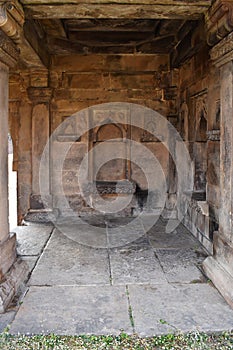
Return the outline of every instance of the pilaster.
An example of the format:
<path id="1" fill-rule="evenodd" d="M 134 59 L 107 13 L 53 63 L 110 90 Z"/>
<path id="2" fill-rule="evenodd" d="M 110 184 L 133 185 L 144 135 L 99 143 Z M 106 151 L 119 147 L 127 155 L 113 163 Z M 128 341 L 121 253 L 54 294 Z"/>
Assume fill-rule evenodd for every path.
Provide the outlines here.
<path id="1" fill-rule="evenodd" d="M 47 190 L 46 202 L 41 200 L 39 178 L 41 163 L 41 158 L 45 147 L 50 138 L 50 102 L 52 95 L 52 89 L 48 87 L 48 72 L 44 70 L 42 71 L 35 71 L 32 73 L 30 81 L 31 85 L 27 90 L 29 98 L 32 104 L 32 192 L 30 198 L 30 209 L 25 218 L 25 222 L 48 222 L 48 215 L 52 210 L 52 198 L 50 188 L 50 167 L 43 170 L 44 178 L 46 178 Z"/>
<path id="2" fill-rule="evenodd" d="M 213 256 L 207 258 L 204 262 L 203 267 L 206 273 L 229 303 L 233 306 L 233 244 L 233 228 L 232 224 L 233 212 L 233 127 L 233 32 L 231 32 L 214 47 L 211 51 L 211 58 L 213 62 L 220 70 L 220 194 L 219 227 L 219 231 L 214 233 L 214 252 Z"/>

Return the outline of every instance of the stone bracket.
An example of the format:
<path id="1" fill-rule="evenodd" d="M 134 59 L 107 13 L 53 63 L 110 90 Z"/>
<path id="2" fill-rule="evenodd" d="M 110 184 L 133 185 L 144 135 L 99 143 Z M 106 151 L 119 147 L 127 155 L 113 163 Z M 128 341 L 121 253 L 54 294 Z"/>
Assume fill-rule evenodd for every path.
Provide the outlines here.
<path id="1" fill-rule="evenodd" d="M 0 61 L 5 64 L 9 67 L 14 67 L 19 57 L 19 51 L 16 47 L 14 43 L 0 30 Z"/>
<path id="2" fill-rule="evenodd" d="M 210 9 L 206 15 L 205 21 L 206 19 L 207 38 L 207 42 L 210 46 L 214 45 L 226 36 L 233 30 L 233 0 L 217 0 Z"/>
<path id="3" fill-rule="evenodd" d="M 6 35 L 12 39 L 17 44 L 20 40 L 21 33 L 24 22 L 24 13 L 22 7 L 18 4 L 20 3 L 12 2 L 5 2 L 0 5 L 0 27 Z"/>
<path id="4" fill-rule="evenodd" d="M 45 67 L 41 60 L 38 53 L 32 46 L 25 36 L 23 27 L 24 23 L 24 12 L 22 7 L 17 0 L 13 0 L 4 2 L 0 1 L 0 28 L 2 32 L 6 34 L 6 36 L 12 40 L 16 45 L 20 47 L 20 57 L 23 63 L 32 67 Z M 13 64 L 10 62 L 9 67 Z"/>

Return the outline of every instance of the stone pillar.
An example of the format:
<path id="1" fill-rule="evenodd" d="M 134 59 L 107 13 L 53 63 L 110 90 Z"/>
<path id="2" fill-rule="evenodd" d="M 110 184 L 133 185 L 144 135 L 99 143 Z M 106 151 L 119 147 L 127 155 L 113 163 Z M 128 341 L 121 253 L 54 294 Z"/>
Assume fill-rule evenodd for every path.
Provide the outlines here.
<path id="1" fill-rule="evenodd" d="M 0 30 L 0 166 L 0 245 L 0 312 L 4 311 L 7 305 L 16 292 L 22 280 L 26 279 L 27 271 L 25 264 L 17 259 L 16 250 L 16 239 L 15 234 L 9 234 L 8 209 L 8 83 L 9 67 L 12 67 L 16 62 L 18 58 L 18 52 L 12 41 Z"/>
<path id="2" fill-rule="evenodd" d="M 29 221 L 36 222 L 40 221 L 42 222 L 47 221 L 47 213 L 44 209 L 52 209 L 52 198 L 50 190 L 50 169 L 44 169 L 44 177 L 46 177 L 48 186 L 47 190 L 46 203 L 41 200 L 39 178 L 41 157 L 50 135 L 50 110 L 49 105 L 52 93 L 51 89 L 47 87 L 47 80 L 48 72 L 34 72 L 31 78 L 31 86 L 28 90 L 28 95 L 32 103 L 32 192 L 30 198 L 30 210 L 25 219 L 25 221 Z"/>
<path id="3" fill-rule="evenodd" d="M 207 258 L 204 263 L 203 267 L 207 275 L 213 282 L 228 302 L 233 306 L 233 228 L 232 224 L 233 212 L 233 31 L 214 47 L 211 51 L 211 58 L 213 62 L 220 70 L 220 107 L 221 111 L 220 132 L 220 197 L 219 231 L 214 233 L 214 252 L 213 256 Z"/>

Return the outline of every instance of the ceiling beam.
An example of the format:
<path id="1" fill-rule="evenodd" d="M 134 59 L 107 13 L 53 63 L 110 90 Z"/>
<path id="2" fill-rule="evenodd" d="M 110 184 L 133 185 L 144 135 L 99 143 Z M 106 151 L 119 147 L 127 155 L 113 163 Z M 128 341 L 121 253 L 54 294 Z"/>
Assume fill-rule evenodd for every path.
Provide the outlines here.
<path id="1" fill-rule="evenodd" d="M 211 3 L 211 0 L 143 0 L 143 4 L 145 5 L 149 4 L 154 5 L 168 5 L 172 6 L 174 5 L 191 6 L 196 4 L 200 6 L 205 6 L 209 7 Z M 94 4 L 107 4 L 105 3 L 114 4 L 112 3 L 119 4 L 128 4 L 126 5 L 135 4 L 142 4 L 142 1 L 138 0 L 81 0 L 77 1 L 76 1 L 77 3 Z M 50 5 L 59 4 L 59 0 L 23 0 L 19 1 L 23 4 L 28 5 L 38 5 L 45 4 Z M 63 0 L 61 3 L 65 5 L 71 4 L 75 4 L 75 1 L 75 0 Z"/>
<path id="2" fill-rule="evenodd" d="M 130 2 L 123 0 L 101 0 L 96 4 L 96 0 L 89 0 L 85 2 L 80 2 L 76 4 L 63 1 L 62 4 L 58 4 L 58 1 L 40 0 L 23 0 L 21 1 L 24 6 L 26 18 L 42 19 L 53 18 L 61 18 L 65 19 L 70 18 L 76 19 L 77 18 L 92 18 L 139 19 L 199 19 L 205 13 L 211 4 L 211 0 L 201 1 L 188 0 L 186 1 L 164 0 L 145 0 L 141 5 L 138 0 L 131 0 Z"/>
<path id="3" fill-rule="evenodd" d="M 27 41 L 30 45 L 30 46 L 36 54 L 46 68 L 49 66 L 50 60 L 48 51 L 45 46 L 45 36 L 36 28 L 34 23 L 31 21 L 26 20 L 24 26 L 24 36 Z M 30 66 L 30 57 L 29 55 L 27 65 Z"/>

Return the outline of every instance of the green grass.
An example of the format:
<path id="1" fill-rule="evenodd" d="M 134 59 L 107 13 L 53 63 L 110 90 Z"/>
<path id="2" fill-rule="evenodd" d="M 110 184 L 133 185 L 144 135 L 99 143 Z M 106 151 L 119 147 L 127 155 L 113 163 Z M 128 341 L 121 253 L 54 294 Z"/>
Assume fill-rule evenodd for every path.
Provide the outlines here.
<path id="1" fill-rule="evenodd" d="M 122 333 L 118 336 L 96 336 L 92 335 L 86 336 L 75 336 L 71 337 L 67 336 L 59 336 L 52 334 L 48 335 L 22 336 L 13 336 L 6 331 L 0 335 L 0 350 L 13 350 L 17 349 L 22 350 L 35 350 L 60 349 L 64 350 L 73 349 L 83 349 L 87 350 L 102 349 L 106 350 L 115 349 L 133 349 L 137 350 L 162 349 L 171 349 L 189 350 L 187 349 L 204 350 L 210 349 L 219 350 L 233 350 L 233 332 L 227 332 L 219 334 L 213 334 L 209 335 L 204 333 L 197 332 L 186 334 L 179 333 L 147 338 L 141 338 L 136 335 L 129 335 Z"/>

